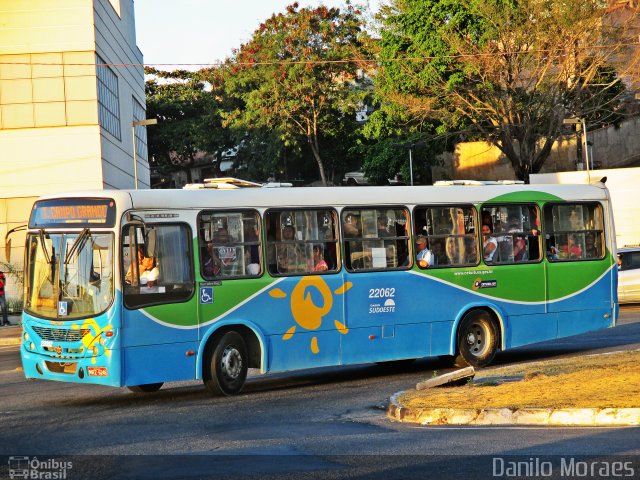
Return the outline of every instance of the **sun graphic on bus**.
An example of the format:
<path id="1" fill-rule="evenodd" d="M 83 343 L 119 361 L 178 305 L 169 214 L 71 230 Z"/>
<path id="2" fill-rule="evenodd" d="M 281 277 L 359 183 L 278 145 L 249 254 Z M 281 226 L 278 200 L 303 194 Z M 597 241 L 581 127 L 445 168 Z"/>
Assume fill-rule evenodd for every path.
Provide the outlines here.
<path id="1" fill-rule="evenodd" d="M 301 279 L 296 285 L 291 293 L 290 305 L 292 314 L 297 325 L 308 330 L 317 330 L 322 324 L 323 317 L 329 313 L 333 305 L 333 295 L 327 283 L 319 276 L 308 276 Z M 287 297 L 287 293 L 278 288 L 275 288 L 269 291 L 269 295 L 275 298 L 283 299 Z M 316 305 L 313 301 L 309 288 L 313 288 L 317 290 L 322 297 L 322 305 Z M 342 295 L 353 286 L 351 282 L 345 282 L 343 285 L 333 292 L 337 295 Z M 282 337 L 285 341 L 291 339 L 297 330 L 297 326 L 293 324 Z M 317 336 L 313 336 L 310 345 L 311 351 L 315 354 L 320 352 Z M 335 328 L 342 334 L 348 334 L 348 328 L 338 320 L 334 320 Z"/>
<path id="2" fill-rule="evenodd" d="M 101 328 L 93 317 L 83 322 L 81 326 L 76 324 L 72 325 L 71 328 L 74 329 L 89 330 L 89 333 L 84 335 L 82 338 L 82 342 L 87 350 L 92 353 L 91 363 L 96 364 L 96 358 L 101 352 L 107 356 L 111 356 L 111 351 L 106 347 L 100 344 L 99 337 L 104 333 L 112 329 L 111 325 L 106 326 L 105 328 Z"/>

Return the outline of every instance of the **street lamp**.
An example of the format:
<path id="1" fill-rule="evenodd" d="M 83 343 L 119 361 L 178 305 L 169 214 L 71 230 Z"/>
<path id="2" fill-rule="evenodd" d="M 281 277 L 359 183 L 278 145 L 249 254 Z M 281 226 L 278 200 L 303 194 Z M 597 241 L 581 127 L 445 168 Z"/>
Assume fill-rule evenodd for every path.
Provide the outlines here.
<path id="1" fill-rule="evenodd" d="M 146 119 L 140 120 L 132 121 L 132 129 L 133 151 L 134 172 L 135 186 L 136 191 L 138 188 L 137 161 L 136 154 L 136 145 L 135 126 L 144 126 L 153 125 L 157 124 L 157 119 Z"/>
<path id="2" fill-rule="evenodd" d="M 589 144 L 587 140 L 586 122 L 584 118 L 569 118 L 563 120 L 563 124 L 581 125 L 582 142 L 585 154 L 585 159 L 588 178 L 589 183 L 591 182 L 590 175 L 590 167 L 589 148 Z"/>
<path id="3" fill-rule="evenodd" d="M 413 169 L 412 150 L 417 147 L 423 148 L 427 145 L 423 142 L 417 142 L 415 143 L 393 144 L 394 147 L 403 148 L 407 148 L 409 152 L 409 159 L 410 181 L 410 185 L 414 185 L 413 176 Z"/>

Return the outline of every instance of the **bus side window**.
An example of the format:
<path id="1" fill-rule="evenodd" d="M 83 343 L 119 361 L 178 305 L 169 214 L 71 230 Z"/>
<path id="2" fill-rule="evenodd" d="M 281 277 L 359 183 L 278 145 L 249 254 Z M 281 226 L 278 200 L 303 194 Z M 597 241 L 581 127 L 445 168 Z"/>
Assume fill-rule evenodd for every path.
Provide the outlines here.
<path id="1" fill-rule="evenodd" d="M 205 211 L 200 214 L 199 222 L 200 269 L 202 277 L 206 279 L 223 278 L 230 279 L 234 278 L 257 277 L 262 274 L 262 256 L 259 213 L 254 210 L 244 210 L 228 211 Z"/>
<path id="2" fill-rule="evenodd" d="M 309 275 L 335 272 L 339 270 L 337 248 L 337 216 L 334 210 L 326 208 L 317 209 L 272 209 L 266 212 L 265 221 L 267 232 L 267 243 L 266 241 L 268 271 L 273 276 L 302 275 Z"/>
<path id="3" fill-rule="evenodd" d="M 548 260 L 553 262 L 558 261 L 577 261 L 602 259 L 605 253 L 603 209 L 599 203 L 595 202 L 549 204 L 545 205 L 545 248 Z"/>
<path id="4" fill-rule="evenodd" d="M 363 271 L 393 269 L 409 269 L 409 231 L 410 225 L 408 209 L 400 207 L 392 208 L 348 208 L 343 211 L 341 217 L 343 245 L 345 254 L 344 259 L 346 269 L 350 271 Z"/>
<path id="5" fill-rule="evenodd" d="M 489 257 L 485 256 L 486 263 L 497 264 L 509 264 L 529 262 L 536 262 L 540 260 L 540 242 L 539 217 L 538 206 L 530 204 L 486 204 L 482 207 L 481 214 L 483 226 L 491 231 L 491 236 L 497 244 L 495 254 Z M 488 243 L 486 234 L 483 238 L 483 243 Z"/>
<path id="6" fill-rule="evenodd" d="M 474 207 L 470 205 L 438 205 L 436 206 L 417 206 L 414 211 L 414 222 L 417 228 L 416 233 L 426 237 L 428 246 L 432 254 L 432 262 L 428 268 L 467 266 L 478 265 L 478 242 L 477 215 Z"/>

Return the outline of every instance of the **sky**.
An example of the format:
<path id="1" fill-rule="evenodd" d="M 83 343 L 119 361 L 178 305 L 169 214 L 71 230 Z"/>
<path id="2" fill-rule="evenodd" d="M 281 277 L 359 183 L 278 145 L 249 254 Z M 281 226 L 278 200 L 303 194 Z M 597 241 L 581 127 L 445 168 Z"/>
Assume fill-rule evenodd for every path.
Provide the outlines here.
<path id="1" fill-rule="evenodd" d="M 284 12 L 287 5 L 292 4 L 293 0 L 134 0 L 137 44 L 143 54 L 145 64 L 166 70 L 183 69 L 195 70 L 205 65 L 219 62 L 231 55 L 233 49 L 248 41 L 258 26 L 276 12 Z M 344 2 L 340 0 L 297 0 L 301 7 L 316 7 L 323 4 L 329 7 L 342 6 Z M 353 3 L 369 5 L 370 10 L 376 11 L 381 0 L 361 0 Z"/>

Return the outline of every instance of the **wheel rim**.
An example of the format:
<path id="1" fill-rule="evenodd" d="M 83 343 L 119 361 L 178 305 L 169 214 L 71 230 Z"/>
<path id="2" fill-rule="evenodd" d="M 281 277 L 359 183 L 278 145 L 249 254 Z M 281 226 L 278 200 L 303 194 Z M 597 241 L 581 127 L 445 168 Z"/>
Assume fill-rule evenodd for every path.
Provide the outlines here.
<path id="1" fill-rule="evenodd" d="M 243 363 L 241 354 L 234 346 L 229 345 L 225 349 L 222 355 L 221 362 L 221 367 L 222 373 L 227 380 L 234 381 L 240 377 L 242 370 Z"/>
<path id="2" fill-rule="evenodd" d="M 475 357 L 480 357 L 485 354 L 486 351 L 490 344 L 489 340 L 490 334 L 486 325 L 480 322 L 473 322 L 467 331 L 465 337 L 465 342 L 468 352 Z"/>

